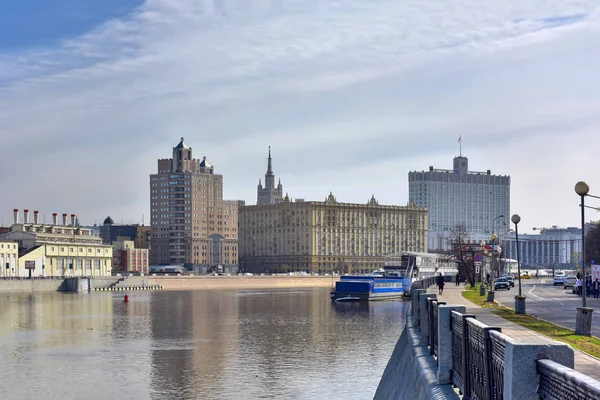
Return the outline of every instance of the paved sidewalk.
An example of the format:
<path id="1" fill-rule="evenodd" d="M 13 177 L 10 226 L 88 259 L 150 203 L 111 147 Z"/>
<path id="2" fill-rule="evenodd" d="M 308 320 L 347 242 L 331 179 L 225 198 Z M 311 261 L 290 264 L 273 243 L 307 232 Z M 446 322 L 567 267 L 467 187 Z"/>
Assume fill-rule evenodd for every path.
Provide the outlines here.
<path id="1" fill-rule="evenodd" d="M 531 337 L 539 336 L 540 334 L 531 330 L 516 324 L 492 313 L 491 309 L 487 308 L 483 308 L 467 300 L 462 296 L 461 292 L 465 289 L 464 284 L 457 286 L 453 283 L 448 282 L 445 287 L 442 295 L 438 295 L 439 301 L 443 301 L 450 305 L 465 305 L 468 313 L 475 314 L 478 320 L 490 326 L 494 326 L 502 328 L 503 333 L 515 339 L 525 339 Z M 575 356 L 575 370 L 600 381 L 600 359 L 596 358 L 574 348 Z M 433 286 L 428 289 L 428 293 L 438 293 L 438 288 Z"/>

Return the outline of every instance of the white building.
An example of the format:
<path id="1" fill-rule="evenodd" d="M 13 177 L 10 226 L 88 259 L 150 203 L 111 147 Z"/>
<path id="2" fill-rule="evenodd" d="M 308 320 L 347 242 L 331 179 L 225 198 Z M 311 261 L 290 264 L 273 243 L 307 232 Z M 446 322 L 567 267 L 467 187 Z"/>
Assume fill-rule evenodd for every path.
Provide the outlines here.
<path id="1" fill-rule="evenodd" d="M 490 170 L 483 172 L 468 171 L 468 158 L 460 156 L 454 158 L 454 166 L 453 170 L 435 169 L 431 165 L 428 171 L 415 171 L 409 172 L 409 201 L 414 201 L 417 206 L 428 208 L 429 218 L 428 251 L 432 252 L 450 249 L 451 232 L 463 224 L 472 241 L 490 240 L 491 233 L 506 230 L 510 221 L 510 176 L 492 175 Z"/>

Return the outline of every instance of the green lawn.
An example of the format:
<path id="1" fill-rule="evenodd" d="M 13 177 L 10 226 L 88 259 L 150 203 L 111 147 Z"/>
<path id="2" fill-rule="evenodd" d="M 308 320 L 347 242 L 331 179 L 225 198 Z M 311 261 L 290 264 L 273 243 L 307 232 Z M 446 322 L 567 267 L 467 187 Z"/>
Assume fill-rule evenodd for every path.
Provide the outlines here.
<path id="1" fill-rule="evenodd" d="M 493 308 L 495 313 L 503 318 L 539 333 L 555 340 L 566 343 L 593 356 L 600 358 L 600 339 L 596 337 L 590 337 L 575 335 L 572 330 L 558 326 L 554 324 L 526 314 L 515 314 L 514 310 L 500 305 L 494 302 L 487 302 L 487 295 L 479 296 L 479 287 L 475 288 L 469 288 L 462 292 L 463 297 L 475 304 L 485 308 Z"/>

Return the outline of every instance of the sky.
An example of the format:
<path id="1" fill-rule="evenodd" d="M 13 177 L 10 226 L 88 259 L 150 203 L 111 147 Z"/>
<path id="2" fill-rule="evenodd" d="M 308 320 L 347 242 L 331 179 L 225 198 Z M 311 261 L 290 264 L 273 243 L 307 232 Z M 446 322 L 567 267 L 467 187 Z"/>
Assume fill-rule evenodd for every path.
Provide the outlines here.
<path id="1" fill-rule="evenodd" d="M 591 194 L 600 195 L 597 154 L 600 144 L 600 6 L 596 0 L 509 0 L 498 2 L 471 0 L 108 0 L 25 0 L 0 3 L 0 169 L 1 173 L 0 223 L 11 225 L 13 208 L 36 210 L 50 223 L 52 212 L 78 214 L 81 224 L 100 224 L 108 214 L 118 223 L 149 223 L 149 175 L 156 172 L 158 159 L 170 157 L 181 136 L 193 149 L 195 158 L 205 157 L 224 178 L 224 197 L 255 204 L 258 179 L 265 176 L 268 145 L 272 148 L 274 171 L 291 197 L 322 201 L 331 191 L 340 202 L 366 203 L 373 194 L 381 204 L 406 205 L 408 201 L 408 173 L 430 168 L 451 169 L 462 137 L 462 154 L 468 157 L 471 170 L 511 176 L 511 212 L 521 215 L 520 232 L 533 232 L 533 227 L 580 226 L 579 198 L 573 190 L 577 181 L 587 181 Z M 586 220 L 599 220 L 595 210 L 587 209 Z M 600 199 L 587 198 L 587 204 L 600 207 Z"/>

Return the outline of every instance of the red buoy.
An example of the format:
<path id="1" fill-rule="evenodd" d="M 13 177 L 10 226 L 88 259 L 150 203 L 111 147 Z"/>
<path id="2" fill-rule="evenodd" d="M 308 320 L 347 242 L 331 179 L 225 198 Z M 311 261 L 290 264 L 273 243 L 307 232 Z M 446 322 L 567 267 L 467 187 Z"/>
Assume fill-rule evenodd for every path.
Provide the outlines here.
<path id="1" fill-rule="evenodd" d="M 125 303 L 129 302 L 129 300 L 128 295 L 125 295 L 124 298 L 124 302 L 127 302 Z"/>

